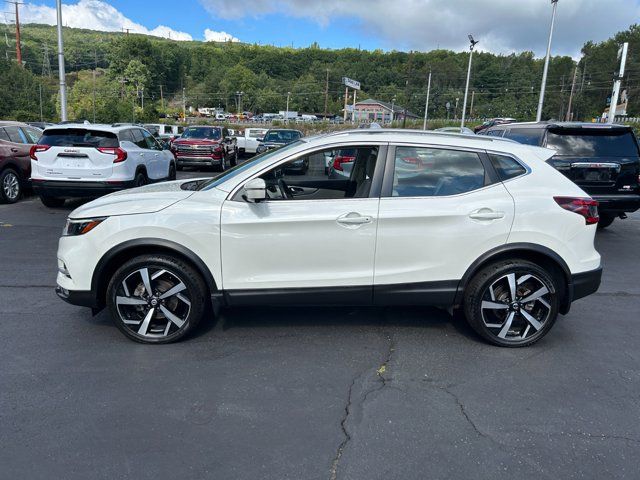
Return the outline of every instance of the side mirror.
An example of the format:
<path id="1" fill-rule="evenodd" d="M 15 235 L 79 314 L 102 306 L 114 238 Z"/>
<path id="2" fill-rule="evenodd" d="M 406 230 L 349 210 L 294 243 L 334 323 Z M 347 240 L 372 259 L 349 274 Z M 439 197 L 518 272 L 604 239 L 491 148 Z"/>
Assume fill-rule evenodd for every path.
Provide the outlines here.
<path id="1" fill-rule="evenodd" d="M 243 196 L 245 200 L 251 203 L 258 203 L 263 200 L 267 199 L 266 185 L 265 180 L 261 178 L 255 178 L 246 183 L 243 188 L 244 190 L 244 194 Z"/>

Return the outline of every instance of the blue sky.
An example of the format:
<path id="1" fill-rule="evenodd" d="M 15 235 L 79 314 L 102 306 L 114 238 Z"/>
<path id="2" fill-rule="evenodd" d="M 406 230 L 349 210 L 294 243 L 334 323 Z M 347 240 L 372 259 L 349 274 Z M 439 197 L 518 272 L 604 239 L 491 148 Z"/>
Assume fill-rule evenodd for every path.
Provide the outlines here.
<path id="1" fill-rule="evenodd" d="M 143 1 L 121 0 L 63 0 L 64 23 L 69 26 L 116 31 L 126 26 L 137 32 L 185 40 L 226 39 L 282 46 L 304 47 L 316 42 L 322 47 L 335 48 L 350 47 L 368 49 L 429 51 L 438 47 L 461 51 L 468 47 L 467 35 L 471 32 L 480 42 L 478 49 L 500 53 L 532 51 L 539 56 L 544 55 L 551 13 L 550 0 L 231 0 L 163 0 Z M 640 19 L 640 0 L 559 0 L 557 23 L 553 47 L 554 53 L 579 57 L 582 45 L 589 40 L 602 41 Z M 26 0 L 21 9 L 22 21 L 55 24 L 55 0 Z"/>

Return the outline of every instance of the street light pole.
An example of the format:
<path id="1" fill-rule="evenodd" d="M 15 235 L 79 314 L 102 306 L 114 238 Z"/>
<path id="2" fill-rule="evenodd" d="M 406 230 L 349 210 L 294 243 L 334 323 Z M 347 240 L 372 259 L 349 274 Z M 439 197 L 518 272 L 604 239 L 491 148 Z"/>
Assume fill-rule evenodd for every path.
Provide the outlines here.
<path id="1" fill-rule="evenodd" d="M 56 0 L 57 16 L 57 29 L 58 51 L 59 77 L 60 100 L 61 114 L 61 121 L 67 121 L 67 103 L 66 90 L 65 71 L 64 50 L 62 32 L 62 15 L 61 0 Z"/>
<path id="2" fill-rule="evenodd" d="M 558 0 L 551 0 L 553 7 L 552 17 L 545 60 L 541 87 L 538 106 L 536 117 L 537 122 L 541 121 L 546 87 L 552 41 L 553 34 Z"/>
<path id="3" fill-rule="evenodd" d="M 429 99 L 430 95 L 431 81 L 432 73 L 430 68 L 428 78 L 427 95 L 425 107 L 424 119 L 423 124 L 423 130 L 427 129 L 428 112 L 429 104 Z"/>
<path id="4" fill-rule="evenodd" d="M 461 132 L 465 125 L 466 111 L 471 72 L 473 54 L 475 45 L 479 44 L 479 41 L 475 41 L 472 35 L 468 36 L 470 43 L 470 53 L 466 83 L 463 105 L 461 124 Z"/>
<path id="5" fill-rule="evenodd" d="M 287 92 L 286 109 L 285 114 L 285 118 L 284 120 L 285 124 L 288 124 L 289 110 L 289 103 L 291 92 Z"/>

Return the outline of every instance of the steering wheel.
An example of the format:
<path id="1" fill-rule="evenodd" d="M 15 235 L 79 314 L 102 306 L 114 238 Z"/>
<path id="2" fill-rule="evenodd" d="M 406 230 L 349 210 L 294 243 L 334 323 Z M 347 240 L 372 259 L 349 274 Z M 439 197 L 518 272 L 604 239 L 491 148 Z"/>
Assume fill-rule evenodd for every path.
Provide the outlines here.
<path id="1" fill-rule="evenodd" d="M 293 196 L 289 188 L 285 182 L 281 177 L 277 182 L 280 189 L 284 198 L 289 199 L 293 199 Z"/>

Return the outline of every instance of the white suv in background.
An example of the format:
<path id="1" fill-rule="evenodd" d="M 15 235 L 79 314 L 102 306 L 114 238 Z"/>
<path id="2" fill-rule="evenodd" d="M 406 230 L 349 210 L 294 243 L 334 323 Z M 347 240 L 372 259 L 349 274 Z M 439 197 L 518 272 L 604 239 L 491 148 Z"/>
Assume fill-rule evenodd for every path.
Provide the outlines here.
<path id="1" fill-rule="evenodd" d="M 31 176 L 33 188 L 46 206 L 52 207 L 61 206 L 67 197 L 93 197 L 128 188 L 165 180 L 174 180 L 176 176 L 175 160 L 172 153 L 166 149 L 145 129 L 134 125 L 103 125 L 86 123 L 58 125 L 46 129 L 37 144 L 31 148 Z"/>
<path id="2" fill-rule="evenodd" d="M 559 313 L 567 314 L 573 301 L 597 291 L 601 276 L 600 256 L 593 246 L 598 219 L 597 203 L 545 161 L 555 152 L 490 137 L 378 129 L 344 132 L 301 140 L 254 158 L 211 179 L 178 181 L 121 192 L 81 206 L 70 215 L 58 248 L 57 294 L 68 302 L 98 310 L 106 306 L 118 327 L 132 340 L 161 344 L 177 340 L 193 329 L 203 316 L 209 300 L 221 305 L 410 305 L 430 305 L 463 310 L 470 325 L 489 342 L 503 346 L 528 346 L 549 332 Z M 352 151 L 349 175 L 332 179 L 325 171 L 327 152 Z M 297 167 L 301 162 L 308 166 L 303 173 Z"/>

